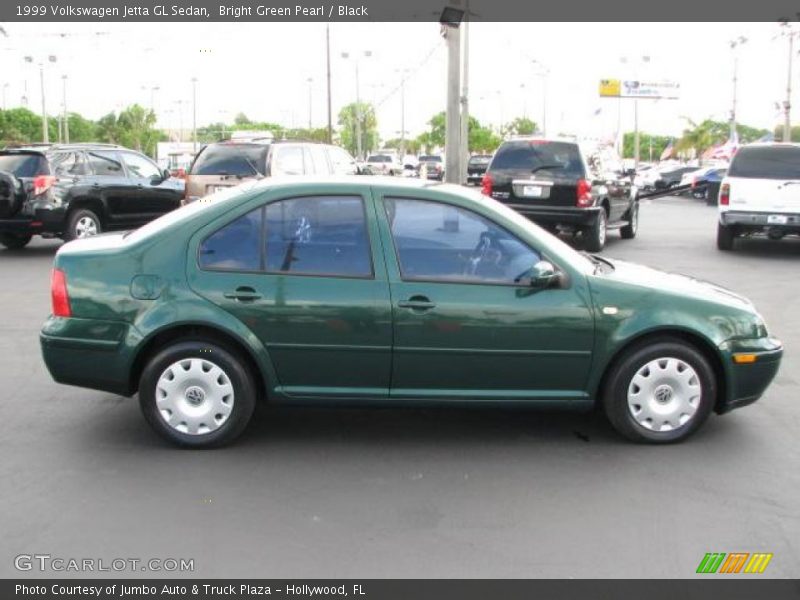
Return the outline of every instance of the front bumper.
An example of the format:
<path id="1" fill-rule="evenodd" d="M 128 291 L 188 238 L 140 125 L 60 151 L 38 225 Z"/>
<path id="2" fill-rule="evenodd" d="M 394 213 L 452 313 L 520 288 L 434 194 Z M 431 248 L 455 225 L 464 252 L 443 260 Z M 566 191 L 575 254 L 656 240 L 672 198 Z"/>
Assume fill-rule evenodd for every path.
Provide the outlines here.
<path id="1" fill-rule="evenodd" d="M 758 338 L 756 339 L 730 340 L 722 344 L 720 348 L 726 362 L 725 368 L 728 373 L 726 394 L 717 407 L 717 412 L 722 413 L 753 403 L 761 397 L 774 378 L 778 371 L 783 354 L 783 347 L 781 342 L 774 338 Z M 736 357 L 750 357 L 751 362 L 738 363 L 734 361 Z"/>
<path id="2" fill-rule="evenodd" d="M 557 225 L 561 225 L 577 227 L 589 227 L 594 224 L 600 211 L 604 210 L 602 206 L 597 206 L 585 208 L 569 207 L 547 207 L 509 202 L 500 201 L 506 205 L 538 224 Z"/>

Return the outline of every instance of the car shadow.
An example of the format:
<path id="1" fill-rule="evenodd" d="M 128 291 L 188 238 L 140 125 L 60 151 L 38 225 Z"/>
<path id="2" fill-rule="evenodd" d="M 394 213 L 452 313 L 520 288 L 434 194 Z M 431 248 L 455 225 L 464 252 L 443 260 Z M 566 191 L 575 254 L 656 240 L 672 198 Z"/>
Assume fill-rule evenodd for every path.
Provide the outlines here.
<path id="1" fill-rule="evenodd" d="M 771 240 L 767 238 L 757 237 L 751 238 L 737 238 L 734 245 L 733 255 L 742 254 L 754 257 L 776 259 L 792 259 L 800 257 L 800 238 L 786 238 L 779 240 Z"/>

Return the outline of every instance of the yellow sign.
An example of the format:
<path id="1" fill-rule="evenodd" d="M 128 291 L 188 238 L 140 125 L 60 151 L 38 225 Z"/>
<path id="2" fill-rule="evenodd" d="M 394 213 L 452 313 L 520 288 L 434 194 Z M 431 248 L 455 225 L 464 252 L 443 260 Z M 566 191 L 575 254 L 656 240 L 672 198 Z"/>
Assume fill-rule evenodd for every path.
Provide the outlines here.
<path id="1" fill-rule="evenodd" d="M 601 79 L 599 89 L 600 97 L 620 97 L 621 93 L 621 81 L 617 79 Z"/>

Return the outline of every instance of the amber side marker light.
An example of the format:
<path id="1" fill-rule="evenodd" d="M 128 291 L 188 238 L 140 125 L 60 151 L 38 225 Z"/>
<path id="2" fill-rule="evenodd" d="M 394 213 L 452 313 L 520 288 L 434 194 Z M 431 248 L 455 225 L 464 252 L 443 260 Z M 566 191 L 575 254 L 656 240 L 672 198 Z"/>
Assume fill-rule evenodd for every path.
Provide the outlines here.
<path id="1" fill-rule="evenodd" d="M 733 355 L 733 361 L 738 364 L 748 364 L 755 363 L 757 359 L 757 354 L 739 353 Z"/>

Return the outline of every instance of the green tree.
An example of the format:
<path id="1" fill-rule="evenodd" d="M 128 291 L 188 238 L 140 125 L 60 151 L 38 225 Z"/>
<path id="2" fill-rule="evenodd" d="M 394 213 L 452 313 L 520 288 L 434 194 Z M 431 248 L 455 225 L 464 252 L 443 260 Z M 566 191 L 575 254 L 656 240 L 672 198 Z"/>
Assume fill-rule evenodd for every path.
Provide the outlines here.
<path id="1" fill-rule="evenodd" d="M 0 139 L 4 144 L 15 143 L 21 143 L 42 142 L 42 124 L 41 117 L 35 113 L 25 108 L 20 107 L 3 111 L 0 111 Z"/>
<path id="2" fill-rule="evenodd" d="M 78 113 L 70 112 L 67 116 L 68 130 L 70 142 L 80 143 L 81 142 L 91 142 L 96 140 L 97 130 L 97 124 L 93 121 L 85 118 Z"/>
<path id="3" fill-rule="evenodd" d="M 378 140 L 377 121 L 374 108 L 371 104 L 363 102 L 359 104 L 353 103 L 344 106 L 340 111 L 338 117 L 338 123 L 340 127 L 340 144 L 353 155 L 357 155 L 357 120 L 361 120 L 362 152 L 367 153 L 377 148 Z"/>
<path id="4" fill-rule="evenodd" d="M 684 130 L 683 135 L 678 141 L 676 146 L 679 151 L 693 150 L 698 157 L 706 150 L 721 143 L 728 139 L 731 125 L 727 122 L 706 119 L 698 124 L 690 119 L 685 118 L 689 126 Z M 741 124 L 737 124 L 737 132 L 740 143 L 748 143 L 756 140 L 767 134 L 768 130 L 756 128 Z"/>
<path id="5" fill-rule="evenodd" d="M 505 126 L 505 133 L 513 135 L 533 135 L 538 129 L 536 122 L 526 117 L 517 117 Z"/>
<path id="6" fill-rule="evenodd" d="M 652 160 L 658 160 L 671 139 L 669 136 L 663 136 L 640 132 L 640 160 L 650 160 L 650 153 L 652 147 Z M 622 158 L 633 158 L 635 153 L 635 132 L 626 132 L 623 137 L 623 147 Z"/>

